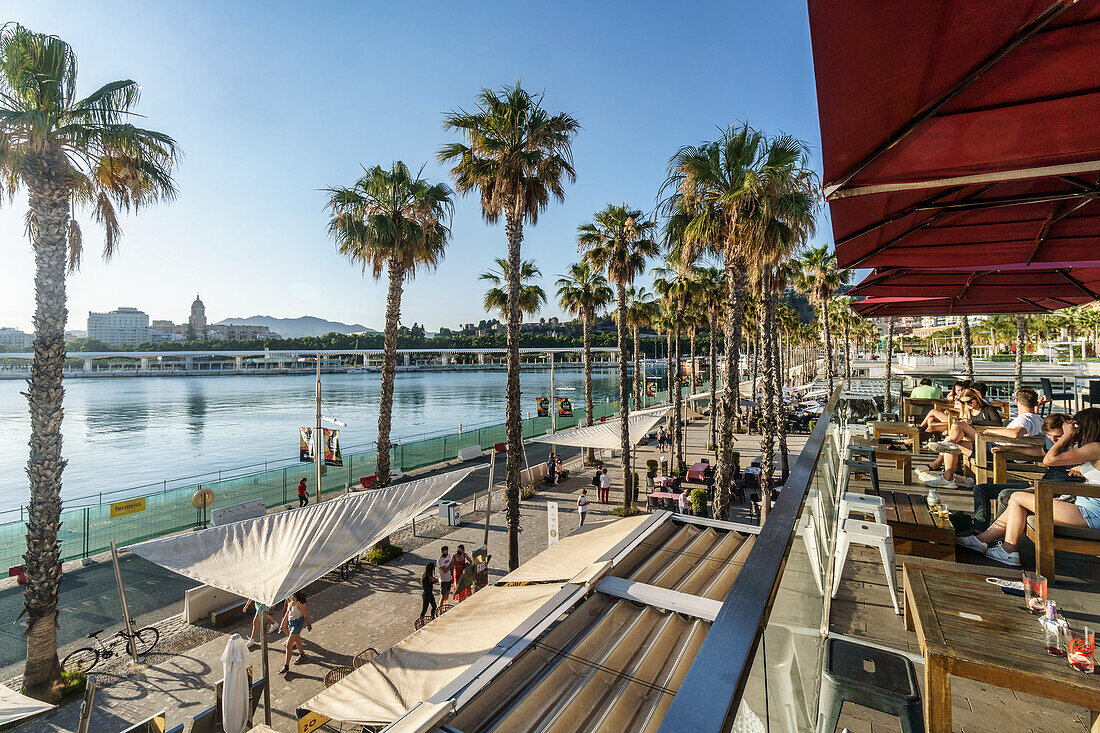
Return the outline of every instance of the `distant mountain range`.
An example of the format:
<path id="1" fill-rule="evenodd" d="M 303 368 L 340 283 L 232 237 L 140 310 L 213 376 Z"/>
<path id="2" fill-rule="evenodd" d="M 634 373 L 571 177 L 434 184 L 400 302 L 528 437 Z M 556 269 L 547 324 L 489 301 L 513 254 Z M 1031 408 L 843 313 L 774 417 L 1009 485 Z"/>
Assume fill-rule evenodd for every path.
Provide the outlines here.
<path id="1" fill-rule="evenodd" d="M 335 322 L 316 317 L 306 316 L 295 318 L 279 318 L 259 315 L 245 318 L 227 318 L 214 325 L 242 325 L 265 326 L 282 337 L 293 338 L 320 336 L 333 332 L 343 334 L 366 333 L 378 333 L 378 331 L 366 327 L 360 324 L 348 324 L 340 322 Z"/>

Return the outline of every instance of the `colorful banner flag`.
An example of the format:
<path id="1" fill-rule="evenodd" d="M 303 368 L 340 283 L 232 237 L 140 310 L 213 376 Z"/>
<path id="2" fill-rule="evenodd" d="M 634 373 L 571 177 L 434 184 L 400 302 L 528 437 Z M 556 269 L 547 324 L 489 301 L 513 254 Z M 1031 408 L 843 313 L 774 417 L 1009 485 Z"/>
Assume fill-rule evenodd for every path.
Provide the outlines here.
<path id="1" fill-rule="evenodd" d="M 557 404 L 558 416 L 567 417 L 573 417 L 573 407 L 570 399 L 566 397 L 556 397 L 555 399 Z"/>
<path id="2" fill-rule="evenodd" d="M 537 410 L 537 417 L 549 417 L 549 399 L 546 397 L 536 398 Z"/>
<path id="3" fill-rule="evenodd" d="M 342 454 L 339 442 L 339 430 L 335 429 L 323 428 L 324 442 L 324 465 L 342 467 Z"/>
<path id="4" fill-rule="evenodd" d="M 655 381 L 648 381 L 646 384 L 646 394 L 649 396 L 656 396 L 658 391 L 658 383 Z"/>
<path id="5" fill-rule="evenodd" d="M 311 427 L 299 427 L 300 437 L 300 462 L 313 462 L 313 452 L 312 448 L 313 434 L 314 429 Z"/>

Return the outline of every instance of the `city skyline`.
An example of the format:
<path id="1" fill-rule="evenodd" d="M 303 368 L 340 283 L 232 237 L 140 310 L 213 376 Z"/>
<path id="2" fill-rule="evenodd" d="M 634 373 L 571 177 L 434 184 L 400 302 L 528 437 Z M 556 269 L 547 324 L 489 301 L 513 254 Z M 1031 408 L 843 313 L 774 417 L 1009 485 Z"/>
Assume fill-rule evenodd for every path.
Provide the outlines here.
<path id="1" fill-rule="evenodd" d="M 668 158 L 681 146 L 714 137 L 717 125 L 738 122 L 748 110 L 760 110 L 748 122 L 761 129 L 788 132 L 806 140 L 819 169 L 819 137 L 805 7 L 703 4 L 696 13 L 659 6 L 573 6 L 548 14 L 536 8 L 511 7 L 502 12 L 472 11 L 458 21 L 435 8 L 327 6 L 303 15 L 280 3 L 242 8 L 199 2 L 166 18 L 154 8 L 124 2 L 128 42 L 116 43 L 101 12 L 91 7 L 16 0 L 9 13 L 34 30 L 57 34 L 72 44 L 80 60 L 79 88 L 87 92 L 112 79 L 133 78 L 142 85 L 141 124 L 172 134 L 183 147 L 178 200 L 123 218 L 120 250 L 106 266 L 99 257 L 103 232 L 80 211 L 86 249 L 83 269 L 69 280 L 69 330 L 82 328 L 86 313 L 130 305 L 176 321 L 198 288 L 220 318 L 263 314 L 279 317 L 313 316 L 382 330 L 386 285 L 363 277 L 358 267 L 339 256 L 326 232 L 325 187 L 352 183 L 364 166 L 403 160 L 433 181 L 452 183 L 434 157 L 441 144 L 456 139 L 441 128 L 445 112 L 472 105 L 478 90 L 516 82 L 546 93 L 546 107 L 577 115 L 582 126 L 574 147 L 578 181 L 525 232 L 524 255 L 537 261 L 551 297 L 555 278 L 577 259 L 575 228 L 608 203 L 623 201 L 652 212 Z M 407 286 L 401 321 L 435 330 L 485 318 L 478 275 L 506 250 L 503 227 L 484 224 L 476 197 L 458 197 L 447 257 L 436 272 L 422 274 Z M 0 299 L 0 323 L 30 330 L 34 302 L 32 252 L 22 227 L 27 195 L 23 192 L 0 211 L 0 235 L 6 235 L 8 272 Z M 431 54 L 408 53 L 408 39 L 413 35 L 440 40 Z M 701 11 L 727 32 L 699 37 L 696 20 Z M 728 73 L 686 74 L 715 58 L 726 59 Z M 376 73 L 392 58 L 403 58 L 401 74 Z M 563 316 L 554 298 L 536 317 Z M 372 27 L 370 43 L 354 29 Z"/>

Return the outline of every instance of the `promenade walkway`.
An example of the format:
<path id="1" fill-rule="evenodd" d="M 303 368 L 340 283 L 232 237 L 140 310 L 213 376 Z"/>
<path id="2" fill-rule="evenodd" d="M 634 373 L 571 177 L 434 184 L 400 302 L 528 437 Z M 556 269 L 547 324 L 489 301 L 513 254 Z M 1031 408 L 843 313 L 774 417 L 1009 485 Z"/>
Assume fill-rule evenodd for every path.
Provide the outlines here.
<path id="1" fill-rule="evenodd" d="M 369 646 L 382 651 L 411 633 L 420 608 L 419 576 L 427 562 L 436 558 L 443 543 L 453 548 L 461 542 L 469 549 L 481 545 L 484 528 L 484 498 L 475 512 L 465 512 L 463 527 L 418 526 L 417 538 L 408 533 L 394 539 L 407 550 L 403 556 L 382 567 L 367 566 L 342 582 L 331 574 L 310 588 L 309 606 L 314 630 L 303 635 L 307 653 L 305 663 L 292 665 L 288 676 L 272 675 L 273 728 L 278 731 L 296 731 L 294 708 L 321 690 L 325 674 L 335 666 L 351 666 L 353 656 Z M 191 717 L 214 704 L 213 685 L 222 676 L 220 658 L 229 634 L 236 632 L 248 638 L 250 618 L 219 630 L 188 626 L 198 639 L 209 639 L 182 651 L 156 650 L 143 666 L 132 670 L 121 666 L 96 675 L 98 690 L 90 730 L 111 733 L 164 709 L 170 726 L 190 722 Z M 592 472 L 583 470 L 555 488 L 542 486 L 532 498 L 521 503 L 520 559 L 527 560 L 547 547 L 546 502 L 560 502 L 559 527 L 563 536 L 578 528 L 575 500 L 581 488 L 588 487 Z M 506 536 L 501 499 L 495 499 L 490 524 L 490 582 L 507 573 Z M 79 713 L 80 701 L 73 701 L 18 728 L 22 731 L 75 731 Z M 696 420 L 687 431 L 688 461 L 704 456 L 708 436 L 706 420 Z M 610 505 L 592 504 L 590 516 L 593 520 L 608 516 L 612 507 L 621 502 L 621 471 L 614 461 L 608 464 L 614 482 Z M 758 454 L 759 436 L 737 436 L 743 466 Z M 282 666 L 283 652 L 280 639 L 271 647 L 269 662 L 274 673 Z M 653 447 L 643 446 L 637 451 L 641 466 L 657 454 Z M 804 443 L 804 436 L 791 436 L 792 460 Z M 249 660 L 258 673 L 261 661 L 259 648 L 252 651 Z M 262 709 L 257 714 L 257 722 L 262 722 Z"/>

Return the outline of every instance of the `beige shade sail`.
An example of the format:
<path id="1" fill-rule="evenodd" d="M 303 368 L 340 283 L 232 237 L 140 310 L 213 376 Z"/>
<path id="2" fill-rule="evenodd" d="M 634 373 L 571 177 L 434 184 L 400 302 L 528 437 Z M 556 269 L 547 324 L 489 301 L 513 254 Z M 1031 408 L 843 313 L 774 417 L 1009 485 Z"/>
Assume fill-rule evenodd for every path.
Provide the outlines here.
<path id="1" fill-rule="evenodd" d="M 156 564 L 205 584 L 272 606 L 354 557 L 403 526 L 431 506 L 480 465 L 372 491 L 356 492 L 333 500 L 200 531 L 132 545 L 130 551 Z"/>
<path id="2" fill-rule="evenodd" d="M 568 581 L 577 577 L 648 519 L 650 515 L 638 515 L 621 519 L 588 523 L 534 557 L 500 580 L 497 585 L 516 585 L 552 581 Z"/>
<path id="3" fill-rule="evenodd" d="M 588 426 L 577 427 L 560 432 L 533 438 L 532 441 L 565 446 L 611 450 L 618 449 L 622 447 L 621 432 L 621 419 L 614 419 Z M 669 412 L 670 408 L 664 406 L 656 410 L 652 410 L 631 414 L 628 418 L 628 425 L 630 444 L 637 445 Z"/>
<path id="4" fill-rule="evenodd" d="M 0 685 L 0 726 L 53 709 L 55 706 L 21 694 L 4 685 Z"/>
<path id="5" fill-rule="evenodd" d="M 455 679 L 471 665 L 507 638 L 511 632 L 559 591 L 564 584 L 550 583 L 515 587 L 485 587 L 332 686 L 299 706 L 338 721 L 367 725 L 387 724 L 399 718 L 415 705 L 428 699 Z"/>

